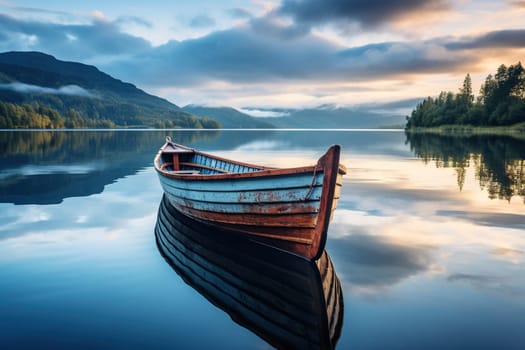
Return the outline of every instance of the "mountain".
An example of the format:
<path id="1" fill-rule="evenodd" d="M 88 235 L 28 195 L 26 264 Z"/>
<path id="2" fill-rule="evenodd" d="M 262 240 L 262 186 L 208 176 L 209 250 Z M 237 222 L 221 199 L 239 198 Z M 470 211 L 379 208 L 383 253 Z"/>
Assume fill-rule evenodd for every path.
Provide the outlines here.
<path id="1" fill-rule="evenodd" d="M 331 105 L 326 105 L 315 108 L 303 109 L 272 109 L 267 111 L 284 115 L 279 117 L 269 117 L 263 119 L 270 122 L 279 128 L 314 128 L 333 129 L 356 128 L 375 128 L 398 127 L 402 128 L 405 122 L 404 106 L 404 102 L 397 102 L 393 104 L 384 104 L 364 105 L 352 107 L 338 107 Z"/>
<path id="2" fill-rule="evenodd" d="M 65 125 L 79 123 L 91 121 L 98 127 L 97 121 L 106 121 L 110 124 L 118 126 L 195 127 L 218 127 L 218 124 L 208 120 L 198 118 L 182 110 L 176 105 L 164 99 L 146 93 L 132 84 L 118 80 L 92 66 L 74 62 L 61 61 L 52 56 L 38 52 L 0 52 L 0 100 L 4 105 L 0 113 L 0 128 L 3 119 L 19 123 L 18 127 L 28 127 L 23 115 L 31 115 L 33 119 L 48 117 L 55 110 L 62 119 Z M 23 112 L 18 111 L 6 103 L 26 106 Z"/>
<path id="3" fill-rule="evenodd" d="M 183 110 L 197 116 L 210 118 L 220 123 L 222 128 L 276 128 L 271 122 L 266 119 L 253 117 L 230 107 L 211 107 L 192 105 L 183 106 Z"/>
<path id="4" fill-rule="evenodd" d="M 270 117 L 254 117 L 230 107 L 209 107 L 190 105 L 183 107 L 185 111 L 201 117 L 208 117 L 220 122 L 223 128 L 287 128 L 312 129 L 383 128 L 403 128 L 406 121 L 405 117 L 420 99 L 409 99 L 385 103 L 365 104 L 352 107 L 339 107 L 332 105 L 323 105 L 315 108 L 303 109 L 285 109 L 275 108 L 271 109 L 245 108 L 249 111 L 252 110 L 264 114 L 278 115 Z"/>

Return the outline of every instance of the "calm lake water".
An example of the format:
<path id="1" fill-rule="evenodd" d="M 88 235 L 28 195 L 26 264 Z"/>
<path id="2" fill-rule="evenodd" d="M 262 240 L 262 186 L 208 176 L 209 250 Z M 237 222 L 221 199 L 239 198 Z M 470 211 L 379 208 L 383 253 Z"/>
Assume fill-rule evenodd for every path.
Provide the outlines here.
<path id="1" fill-rule="evenodd" d="M 348 167 L 339 204 L 330 227 L 326 250 L 343 289 L 344 315 L 337 349 L 525 349 L 525 140 L 508 137 L 470 137 L 408 136 L 398 131 L 73 131 L 69 132 L 0 132 L 0 349 L 264 349 L 273 347 L 247 326 L 234 321 L 221 305 L 215 305 L 177 274 L 157 245 L 155 231 L 162 192 L 151 162 L 167 133 L 177 142 L 229 158 L 279 167 L 310 165 L 333 143 L 342 144 L 342 163 Z"/>

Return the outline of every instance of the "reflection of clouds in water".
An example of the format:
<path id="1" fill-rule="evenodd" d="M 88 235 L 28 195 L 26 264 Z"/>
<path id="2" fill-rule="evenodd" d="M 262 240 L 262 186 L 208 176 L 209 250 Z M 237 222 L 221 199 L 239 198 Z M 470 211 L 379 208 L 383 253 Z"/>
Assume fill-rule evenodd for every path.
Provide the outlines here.
<path id="1" fill-rule="evenodd" d="M 330 253 L 333 257 L 340 277 L 350 293 L 373 295 L 386 292 L 391 287 L 417 275 L 427 275 L 443 276 L 450 271 L 464 271 L 451 279 L 455 281 L 466 281 L 467 276 L 491 276 L 490 281 L 480 279 L 468 285 L 489 291 L 502 289 L 500 294 L 513 295 L 520 291 L 521 277 L 524 272 L 521 264 L 525 256 L 523 231 L 510 227 L 499 227 L 496 231 L 493 227 L 445 215 L 431 206 L 431 202 L 400 203 L 387 200 L 382 202 L 377 200 L 372 209 L 360 202 L 356 202 L 353 210 L 348 206 L 338 209 L 331 224 L 327 246 Z M 509 271 L 509 264 L 515 265 L 513 275 L 506 275 L 501 271 Z M 519 215 L 512 216 L 517 224 Z M 452 205 L 457 205 L 456 201 L 452 201 Z M 442 206 L 448 204 L 443 200 Z"/>
<path id="2" fill-rule="evenodd" d="M 368 294 L 374 294 L 383 291 L 390 286 L 394 285 L 411 276 L 430 270 L 433 266 L 436 247 L 429 245 L 416 245 L 400 244 L 385 237 L 371 235 L 364 233 L 355 233 L 344 237 L 330 240 L 329 253 L 337 259 L 337 270 L 341 280 L 353 292 Z"/>
<path id="3" fill-rule="evenodd" d="M 95 229 L 102 230 L 108 234 L 120 231 L 124 227 L 128 227 L 131 221 L 137 222 L 142 218 L 149 217 L 155 214 L 161 197 L 161 190 L 158 185 L 158 180 L 152 168 L 140 172 L 135 175 L 126 177 L 108 186 L 103 193 L 84 197 L 67 198 L 60 205 L 31 205 L 15 206 L 11 204 L 0 204 L 0 241 L 8 239 L 18 239 L 27 236 L 33 237 L 39 235 L 67 237 L 63 232 L 77 232 Z"/>
<path id="4" fill-rule="evenodd" d="M 444 184 L 443 178 L 436 177 L 436 188 L 427 186 L 427 179 L 422 185 L 412 173 L 417 173 L 421 169 L 414 169 L 410 172 L 409 181 L 394 181 L 393 178 L 402 178 L 403 168 L 394 176 L 386 171 L 383 163 L 373 163 L 379 167 L 369 172 L 362 171 L 356 178 L 352 178 L 352 168 L 343 186 L 342 196 L 334 218 L 334 224 L 343 223 L 350 228 L 339 229 L 334 233 L 339 235 L 346 232 L 352 232 L 352 225 L 364 226 L 370 232 L 415 242 L 428 242 L 442 246 L 448 253 L 453 252 L 459 257 L 470 246 L 485 246 L 487 251 L 500 247 L 525 251 L 525 238 L 523 234 L 525 226 L 525 217 L 522 203 L 505 203 L 488 200 L 482 192 L 458 192 L 455 183 Z M 517 254 L 499 257 L 515 262 L 520 258 Z M 382 182 L 381 172 L 392 181 Z M 488 257 L 479 255 L 478 259 L 482 261 Z M 447 260 L 448 266 L 456 260 Z M 350 210 L 345 212 L 345 208 Z"/>
<path id="5" fill-rule="evenodd" d="M 247 143 L 237 147 L 235 150 L 240 151 L 250 151 L 271 150 L 279 150 L 286 149 L 290 146 L 288 145 L 287 145 L 283 142 L 277 141 L 273 141 L 267 140 L 269 141 L 255 141 Z"/>
<path id="6" fill-rule="evenodd" d="M 21 232 L 31 232 L 40 228 L 46 227 L 48 221 L 52 220 L 53 215 L 47 208 L 36 206 L 26 206 L 23 211 L 19 211 L 20 207 L 9 204 L 0 204 L 0 241 L 13 237 L 15 237 L 24 234 Z"/>
<path id="7" fill-rule="evenodd" d="M 514 249 L 502 247 L 498 247 L 498 248 L 493 249 L 492 253 L 495 255 L 505 256 L 518 255 L 524 255 L 525 253 L 525 251 L 517 249 Z"/>
<path id="8" fill-rule="evenodd" d="M 385 225 L 394 218 L 391 217 L 383 216 L 381 211 L 370 212 L 338 208 L 335 212 L 332 220 L 330 224 L 329 235 L 331 237 L 337 237 L 339 238 L 347 236 L 352 232 L 361 227 L 368 227 Z"/>
<path id="9" fill-rule="evenodd" d="M 523 265 L 525 257 L 525 237 L 522 230 L 511 227 L 495 227 L 446 215 L 436 210 L 421 209 L 415 204 L 400 207 L 396 210 L 388 200 L 371 210 L 360 210 L 338 209 L 330 227 L 327 248 L 333 258 L 342 282 L 346 285 L 347 291 L 354 294 L 375 295 L 387 292 L 389 288 L 401 283 L 410 277 L 421 279 L 430 278 L 437 283 L 462 283 L 486 293 L 502 295 L 515 299 L 516 296 L 525 294 L 523 283 L 525 276 Z M 501 219 L 503 224 L 505 215 L 495 213 L 495 217 Z M 517 225 L 519 215 L 510 214 Z"/>
<path id="10" fill-rule="evenodd" d="M 454 206 L 465 206 L 466 202 L 452 192 L 445 189 L 440 190 L 419 188 L 403 188 L 396 184 L 381 183 L 379 178 L 375 181 L 351 183 L 343 183 L 342 197 L 340 201 L 351 201 L 349 204 L 353 202 L 354 206 L 367 211 L 371 209 L 390 215 L 404 215 L 408 213 L 412 213 L 418 216 L 422 214 L 425 217 L 432 215 L 440 208 Z"/>
<path id="11" fill-rule="evenodd" d="M 103 170 L 106 165 L 101 162 L 90 162 L 86 163 L 80 164 L 56 165 L 26 165 L 13 169 L 4 169 L 0 175 L 0 179 L 6 179 L 13 176 L 30 176 L 41 175 L 64 174 L 88 174 L 97 171 Z"/>
<path id="12" fill-rule="evenodd" d="M 447 276 L 447 281 L 453 283 L 460 283 L 469 284 L 475 288 L 486 292 L 506 295 L 512 297 L 520 303 L 524 303 L 525 301 L 522 297 L 525 295 L 525 286 L 519 283 L 516 283 L 515 279 L 504 276 L 500 276 L 485 274 L 455 273 Z"/>
<path id="13" fill-rule="evenodd" d="M 525 256 L 525 252 L 524 250 L 505 247 L 497 247 L 493 249 L 492 248 L 491 252 L 494 256 L 507 260 L 514 264 L 520 264 L 524 262 Z"/>
<path id="14" fill-rule="evenodd" d="M 441 210 L 436 212 L 435 214 L 449 217 L 453 217 L 473 222 L 479 225 L 487 226 L 508 228 L 525 229 L 525 215 L 516 213 L 502 213 L 480 212 L 456 210 Z"/>
<path id="15" fill-rule="evenodd" d="M 493 276 L 481 275 L 470 274 L 460 273 L 455 273 L 457 274 L 452 274 L 447 277 L 447 280 L 451 282 L 463 281 L 468 282 L 474 284 L 489 284 L 500 283 L 501 279 Z"/>

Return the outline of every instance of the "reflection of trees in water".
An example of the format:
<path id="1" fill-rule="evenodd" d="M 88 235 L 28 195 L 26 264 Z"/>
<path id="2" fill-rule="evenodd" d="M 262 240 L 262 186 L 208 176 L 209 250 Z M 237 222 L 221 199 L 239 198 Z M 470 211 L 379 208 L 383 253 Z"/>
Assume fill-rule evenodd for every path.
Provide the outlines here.
<path id="1" fill-rule="evenodd" d="M 406 133 L 407 140 L 413 153 L 426 163 L 435 162 L 436 167 L 455 167 L 459 189 L 462 189 L 465 179 L 466 170 L 472 163 L 474 166 L 476 179 L 479 181 L 481 188 L 487 190 L 491 199 L 497 198 L 509 200 L 514 196 L 523 196 L 525 204 L 525 140 L 508 136 L 484 135 L 465 136 L 412 133 Z"/>
<path id="2" fill-rule="evenodd" d="M 113 131 L 16 131 L 2 132 L 0 139 L 0 157 L 22 157 L 26 160 L 42 160 L 49 157 L 55 164 L 61 161 L 94 159 L 105 157 L 116 152 L 135 152 L 148 150 L 152 147 L 159 148 L 162 144 L 166 135 L 170 135 L 180 143 L 189 144 L 203 140 L 211 140 L 217 137 L 221 131 L 197 131 L 189 132 L 167 131 Z"/>
<path id="3" fill-rule="evenodd" d="M 185 132 L 179 131 L 83 131 L 16 131 L 0 132 L 0 202 L 20 204 L 59 204 L 64 198 L 86 196 L 96 193 L 101 193 L 106 185 L 114 182 L 118 179 L 135 173 L 144 167 L 151 166 L 153 157 L 163 143 L 167 134 L 179 141 L 189 144 L 202 140 L 212 139 L 218 136 L 220 131 Z"/>

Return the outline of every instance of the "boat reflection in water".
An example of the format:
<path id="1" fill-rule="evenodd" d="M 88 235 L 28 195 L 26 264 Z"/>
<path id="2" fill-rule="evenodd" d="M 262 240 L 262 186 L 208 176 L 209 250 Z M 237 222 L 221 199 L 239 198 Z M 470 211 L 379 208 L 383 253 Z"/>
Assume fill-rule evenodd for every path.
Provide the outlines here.
<path id="1" fill-rule="evenodd" d="M 280 348 L 315 349 L 333 349 L 339 337 L 343 321 L 343 297 L 341 287 L 330 258 L 325 250 L 318 261 L 311 261 L 232 234 L 220 234 L 216 228 L 194 220 L 177 211 L 164 196 L 160 205 L 155 231 L 158 248 L 166 260 L 186 282 L 211 302 L 229 314 L 234 321 L 253 332 L 273 346 Z"/>

